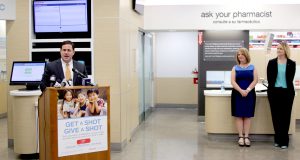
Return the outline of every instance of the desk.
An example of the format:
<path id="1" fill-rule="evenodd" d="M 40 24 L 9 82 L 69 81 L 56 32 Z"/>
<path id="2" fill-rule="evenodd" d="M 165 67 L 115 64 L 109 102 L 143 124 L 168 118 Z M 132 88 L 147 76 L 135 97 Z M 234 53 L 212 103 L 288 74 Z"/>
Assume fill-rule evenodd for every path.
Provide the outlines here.
<path id="1" fill-rule="evenodd" d="M 10 95 L 11 95 L 13 100 L 12 104 L 13 110 L 13 122 L 14 144 L 14 152 L 20 154 L 27 154 L 38 153 L 38 127 L 37 121 L 38 123 L 37 116 L 37 106 L 38 98 L 41 94 L 40 90 L 29 91 L 25 91 L 13 90 L 14 91 L 10 91 Z"/>
<path id="2" fill-rule="evenodd" d="M 238 133 L 235 126 L 235 119 L 231 115 L 231 90 L 222 91 L 218 90 L 204 90 L 205 100 L 205 124 L 207 133 L 228 134 Z M 270 109 L 268 101 L 266 91 L 261 93 L 256 93 L 257 98 L 256 99 L 255 114 L 251 121 L 251 125 L 250 134 L 274 134 Z M 291 134 L 295 133 L 295 104 L 294 104 L 291 118 L 291 122 L 289 132 Z"/>

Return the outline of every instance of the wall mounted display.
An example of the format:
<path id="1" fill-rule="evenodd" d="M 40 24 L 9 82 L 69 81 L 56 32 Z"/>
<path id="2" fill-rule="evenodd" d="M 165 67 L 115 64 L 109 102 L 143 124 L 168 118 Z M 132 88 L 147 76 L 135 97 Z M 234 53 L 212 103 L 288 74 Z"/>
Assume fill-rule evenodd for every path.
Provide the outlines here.
<path id="1" fill-rule="evenodd" d="M 139 14 L 143 15 L 144 13 L 144 9 L 143 0 L 132 0 L 132 9 Z"/>
<path id="2" fill-rule="evenodd" d="M 93 4 L 93 0 L 29 0 L 33 2 L 32 3 L 29 12 L 32 17 L 33 18 L 29 18 L 30 22 L 29 35 L 31 35 L 30 42 L 30 60 L 35 61 L 41 61 L 50 62 L 60 58 L 60 50 L 61 42 L 68 40 L 72 41 L 75 45 L 75 54 L 73 58 L 78 61 L 84 63 L 88 72 L 88 75 L 93 75 L 93 47 L 92 30 L 93 28 L 92 23 L 92 19 L 91 7 Z"/>
<path id="3" fill-rule="evenodd" d="M 91 38 L 91 5 L 90 0 L 51 0 L 53 1 L 45 0 L 33 0 L 33 27 L 36 38 L 40 39 L 51 38 Z"/>

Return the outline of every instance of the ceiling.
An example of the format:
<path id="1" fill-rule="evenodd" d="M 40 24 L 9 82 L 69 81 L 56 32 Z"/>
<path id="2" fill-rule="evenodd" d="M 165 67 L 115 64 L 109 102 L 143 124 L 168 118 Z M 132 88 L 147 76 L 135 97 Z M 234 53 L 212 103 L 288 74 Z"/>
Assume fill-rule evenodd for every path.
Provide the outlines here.
<path id="1" fill-rule="evenodd" d="M 207 4 L 205 5 L 212 4 L 227 4 L 225 5 L 234 4 L 257 4 L 300 4 L 300 1 L 298 0 L 275 0 L 277 1 L 271 0 L 253 0 L 249 1 L 237 0 L 208 0 L 210 1 L 204 0 L 136 0 L 137 2 L 138 3 L 146 5 L 200 5 Z"/>

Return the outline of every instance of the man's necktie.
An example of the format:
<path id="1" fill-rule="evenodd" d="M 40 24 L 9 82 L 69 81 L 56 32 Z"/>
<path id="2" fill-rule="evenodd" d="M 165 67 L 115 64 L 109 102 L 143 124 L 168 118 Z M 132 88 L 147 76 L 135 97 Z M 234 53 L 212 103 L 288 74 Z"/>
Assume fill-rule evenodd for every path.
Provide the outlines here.
<path id="1" fill-rule="evenodd" d="M 72 79 L 71 78 L 71 73 L 70 68 L 68 62 L 66 65 L 65 75 L 65 79 L 68 80 Z"/>

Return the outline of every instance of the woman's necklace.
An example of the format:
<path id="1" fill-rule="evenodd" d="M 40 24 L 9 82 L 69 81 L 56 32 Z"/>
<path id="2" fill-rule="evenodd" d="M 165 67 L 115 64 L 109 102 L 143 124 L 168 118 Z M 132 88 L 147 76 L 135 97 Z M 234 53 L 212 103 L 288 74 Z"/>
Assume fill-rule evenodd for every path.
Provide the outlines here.
<path id="1" fill-rule="evenodd" d="M 240 64 L 240 67 L 243 68 L 247 68 L 249 66 L 247 64 L 243 65 Z"/>

